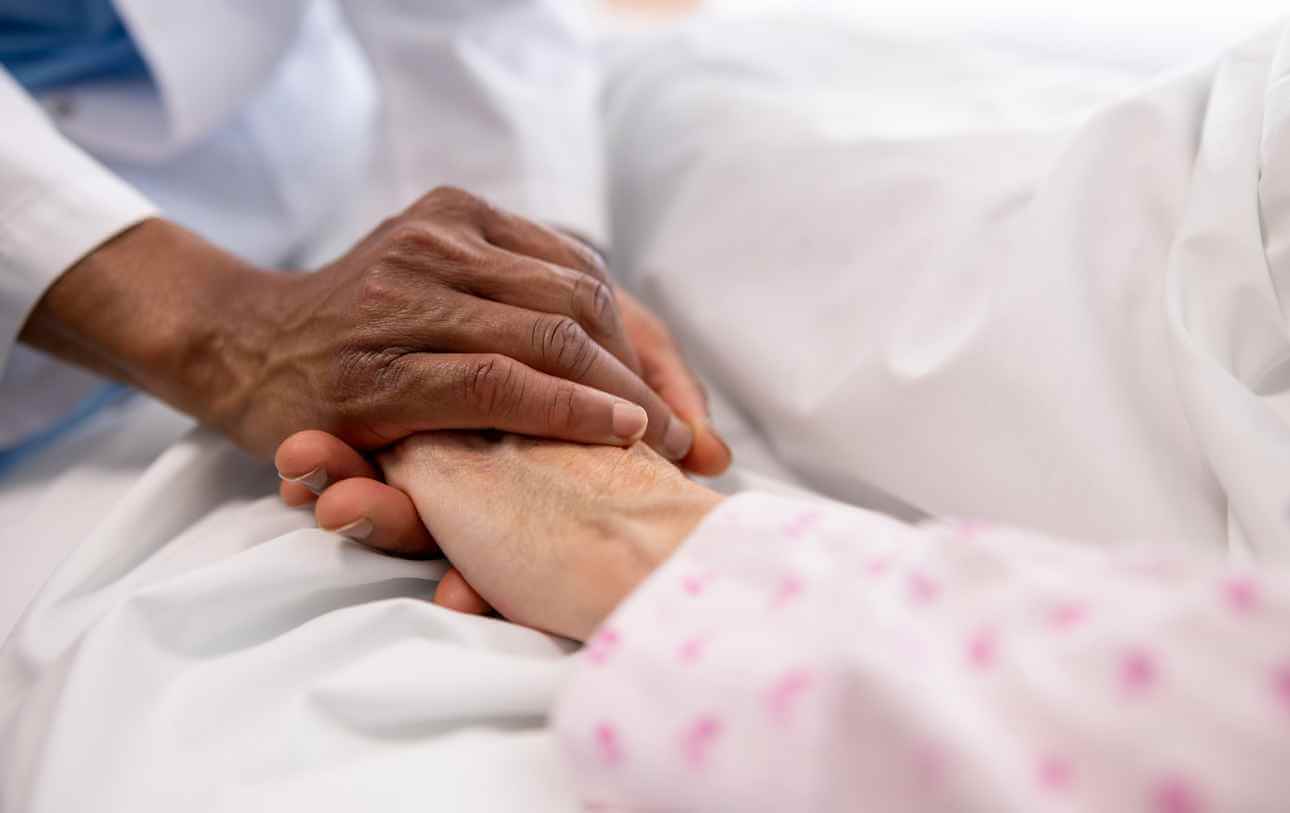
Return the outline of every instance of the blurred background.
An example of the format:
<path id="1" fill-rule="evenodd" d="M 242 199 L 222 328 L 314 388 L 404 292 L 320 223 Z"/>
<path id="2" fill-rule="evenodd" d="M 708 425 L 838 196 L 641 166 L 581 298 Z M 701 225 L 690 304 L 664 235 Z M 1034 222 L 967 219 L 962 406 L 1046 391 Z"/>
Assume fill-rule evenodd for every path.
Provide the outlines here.
<path id="1" fill-rule="evenodd" d="M 1080 2 L 1004 0 L 600 0 L 612 18 L 638 25 L 660 25 L 701 14 L 750 15 L 784 12 L 850 15 L 873 27 L 904 34 L 917 33 L 932 37 L 966 38 L 978 43 L 1038 48 L 1049 54 L 1068 54 L 1073 57 L 1096 55 L 1099 59 L 1137 68 L 1181 63 L 1200 50 L 1210 51 L 1215 43 L 1231 42 L 1255 33 L 1259 27 L 1287 14 L 1284 4 L 1269 0 L 1233 0 L 1226 2 L 1139 0 L 1084 0 Z"/>

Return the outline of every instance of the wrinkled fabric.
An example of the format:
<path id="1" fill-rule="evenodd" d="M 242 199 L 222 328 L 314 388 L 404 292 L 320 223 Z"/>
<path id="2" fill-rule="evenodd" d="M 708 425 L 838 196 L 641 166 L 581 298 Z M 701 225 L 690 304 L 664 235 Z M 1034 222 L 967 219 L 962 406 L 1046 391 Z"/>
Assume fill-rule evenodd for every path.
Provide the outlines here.
<path id="1" fill-rule="evenodd" d="M 1175 551 L 1236 549 L 1227 533 L 1226 488 L 1272 491 L 1285 478 L 1252 468 L 1253 484 L 1211 477 L 1173 382 L 1160 283 L 1162 242 L 1172 246 L 1194 168 L 1211 164 L 1175 144 L 1226 143 L 1249 189 L 1203 189 L 1237 199 L 1232 222 L 1249 226 L 1253 127 L 1241 105 L 1263 105 L 1259 174 L 1276 165 L 1279 86 L 1269 83 L 1271 41 L 1244 47 L 1236 97 L 1213 65 L 1152 88 L 1137 106 L 1106 106 L 1126 91 L 1126 77 L 977 53 L 891 44 L 830 24 L 776 27 L 778 47 L 765 47 L 767 32 L 713 28 L 702 42 L 664 42 L 616 76 L 608 91 L 615 241 L 624 270 L 663 306 L 730 411 L 747 436 L 737 447 L 741 463 L 907 516 L 944 511 L 1009 519 L 1105 545 L 1137 536 Z M 574 787 L 546 720 L 569 675 L 568 645 L 497 621 L 450 614 L 425 603 L 439 572 L 434 566 L 385 559 L 310 527 L 310 517 L 275 504 L 273 474 L 207 434 L 185 439 L 148 467 L 181 430 L 142 443 L 153 416 L 51 449 L 4 484 L 31 516 L 5 541 L 73 552 L 0 651 L 0 808 L 6 811 L 296 809 L 578 809 Z M 920 695 L 921 729 L 961 728 L 953 707 Z M 1229 799 L 1225 784 L 1161 785 L 1162 799 Z M 1191 758 L 1156 762 L 1129 778 L 1146 794 Z M 1220 239 L 1215 270 L 1254 283 L 1248 252 L 1237 262 Z M 1187 671 L 1208 703 L 1230 674 Z M 1188 564 L 1183 587 L 1210 601 L 1210 576 Z M 1251 438 L 1240 408 L 1229 415 L 1235 457 Z M 1187 323 L 1198 331 L 1207 302 L 1222 315 L 1224 295 L 1193 300 Z M 1277 212 L 1276 185 L 1263 187 L 1260 214 Z M 473 64 L 483 52 L 448 39 L 444 45 Z M 1047 214 L 1006 225 L 1042 198 Z M 1275 222 L 1266 228 L 1267 258 L 1279 257 Z M 759 565 L 782 567 L 788 553 L 774 550 Z M 1109 745 L 1121 729 L 1119 716 L 1104 722 Z M 747 443 L 764 441 L 772 455 L 747 455 Z M 515 43 L 507 31 L 470 41 Z M 1049 177 L 1067 153 L 1082 159 Z M 1231 232 L 1248 250 L 1250 231 Z M 502 68 L 483 72 L 506 86 Z M 524 186 L 498 176 L 500 190 Z M 714 737 L 705 723 L 694 742 Z"/>
<path id="2" fill-rule="evenodd" d="M 557 707 L 553 721 L 589 810 L 656 810 L 1111 811 L 1282 811 L 1290 793 L 1290 570 L 1228 567 L 1219 557 L 1159 546 L 1110 550 L 970 521 L 912 527 L 871 512 L 749 493 L 728 500 L 603 624 L 578 657 L 580 665 Z"/>
<path id="3" fill-rule="evenodd" d="M 617 255 L 626 278 L 648 294 L 715 386 L 736 403 L 802 485 L 909 519 L 932 515 L 978 516 L 1109 544 L 1129 537 L 1224 549 L 1259 560 L 1290 559 L 1285 521 L 1290 507 L 1290 344 L 1285 307 L 1290 137 L 1290 52 L 1282 25 L 1200 64 L 1130 91 L 1122 78 L 1064 63 L 945 47 L 786 20 L 731 28 L 697 26 L 650 48 L 611 78 L 608 112 Z"/>
<path id="4" fill-rule="evenodd" d="M 130 435 L 84 439 L 95 464 L 70 468 L 31 497 L 41 522 L 15 529 L 30 545 L 43 536 L 74 536 L 81 540 L 0 650 L 0 810 L 34 813 L 77 811 L 242 811 L 250 809 L 353 811 L 575 809 L 568 783 L 545 725 L 547 711 L 567 672 L 570 643 L 495 619 L 459 615 L 428 602 L 445 564 L 394 559 L 315 528 L 310 512 L 286 509 L 274 495 L 275 473 L 208 431 L 184 436 L 185 422 L 141 403 L 126 420 Z M 135 448 L 155 449 L 157 443 L 172 445 L 140 474 Z"/>

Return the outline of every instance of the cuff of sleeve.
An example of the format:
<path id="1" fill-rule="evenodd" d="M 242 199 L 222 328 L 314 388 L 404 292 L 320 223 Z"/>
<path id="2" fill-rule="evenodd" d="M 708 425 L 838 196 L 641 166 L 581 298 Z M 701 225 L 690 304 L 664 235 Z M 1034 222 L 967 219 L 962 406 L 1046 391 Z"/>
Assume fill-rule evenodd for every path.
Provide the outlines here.
<path id="1" fill-rule="evenodd" d="M 909 527 L 887 516 L 824 499 L 806 496 L 790 497 L 758 492 L 748 492 L 727 498 L 700 523 L 674 554 L 626 599 L 606 623 L 606 627 L 633 613 L 632 605 L 655 602 L 666 584 L 679 595 L 700 596 L 734 587 L 725 597 L 733 601 L 750 600 L 760 604 L 775 597 L 787 568 L 802 556 L 808 560 L 833 548 L 854 549 L 856 545 L 887 547 L 895 537 L 907 533 Z M 793 542 L 800 543 L 788 550 L 785 546 Z M 861 530 L 859 541 L 852 529 Z"/>
<path id="2" fill-rule="evenodd" d="M 890 550 L 906 528 L 889 518 L 819 500 L 747 493 L 730 498 L 708 515 L 670 559 L 631 594 L 588 641 L 551 717 L 554 729 L 584 802 L 652 809 L 654 805 L 677 806 L 675 788 L 660 788 L 658 778 L 667 774 L 688 721 L 693 722 L 706 695 L 693 685 L 696 664 L 726 661 L 748 646 L 747 635 L 760 634 L 757 619 L 794 609 L 796 591 L 802 589 L 797 574 L 833 567 L 829 549 L 861 545 L 876 552 Z M 707 695 L 735 696 L 762 677 L 757 670 L 776 668 L 774 663 L 744 663 L 743 668 L 707 674 Z M 631 714 L 648 720 L 648 724 L 625 726 Z M 807 632 L 821 625 L 803 624 Z"/>
<path id="3" fill-rule="evenodd" d="M 156 207 L 133 188 L 78 152 L 68 156 L 67 181 L 38 188 L 33 195 L 14 201 L 0 213 L 0 370 L 4 369 L 24 323 L 45 291 L 71 266 L 106 241 L 139 222 L 158 213 Z"/>

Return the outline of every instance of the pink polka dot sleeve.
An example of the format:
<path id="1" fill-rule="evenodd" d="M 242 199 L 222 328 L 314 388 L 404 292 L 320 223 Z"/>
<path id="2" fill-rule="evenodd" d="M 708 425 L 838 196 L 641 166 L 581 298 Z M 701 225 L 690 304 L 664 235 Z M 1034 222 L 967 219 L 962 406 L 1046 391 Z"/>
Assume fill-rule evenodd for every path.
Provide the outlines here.
<path id="1" fill-rule="evenodd" d="M 1078 810 L 1172 812 L 1290 810 L 1290 580 L 1285 572 L 1255 572 L 1163 548 L 1096 548 L 1008 529 L 953 522 L 914 528 L 864 511 L 759 495 L 728 499 L 589 641 L 555 712 L 554 725 L 588 810 L 903 810 L 1008 811 Z"/>

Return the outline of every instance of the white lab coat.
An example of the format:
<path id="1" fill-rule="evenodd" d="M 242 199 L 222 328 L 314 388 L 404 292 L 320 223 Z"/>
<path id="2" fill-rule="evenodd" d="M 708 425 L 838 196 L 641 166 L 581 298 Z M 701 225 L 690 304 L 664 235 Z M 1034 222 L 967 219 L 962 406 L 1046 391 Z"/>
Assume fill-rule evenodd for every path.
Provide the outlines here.
<path id="1" fill-rule="evenodd" d="M 117 8 L 149 65 L 153 80 L 108 81 L 57 90 L 33 99 L 0 69 L 0 406 L 0 449 L 59 417 L 101 381 L 15 345 L 21 326 L 40 297 L 65 269 L 107 239 L 150 215 L 170 217 L 257 264 L 308 267 L 340 252 L 368 226 L 439 184 L 459 184 L 517 211 L 604 236 L 599 143 L 596 125 L 596 76 L 590 24 L 582 0 L 443 0 L 411 4 L 388 0 L 280 0 L 230 0 L 177 4 L 163 0 L 116 0 Z"/>

